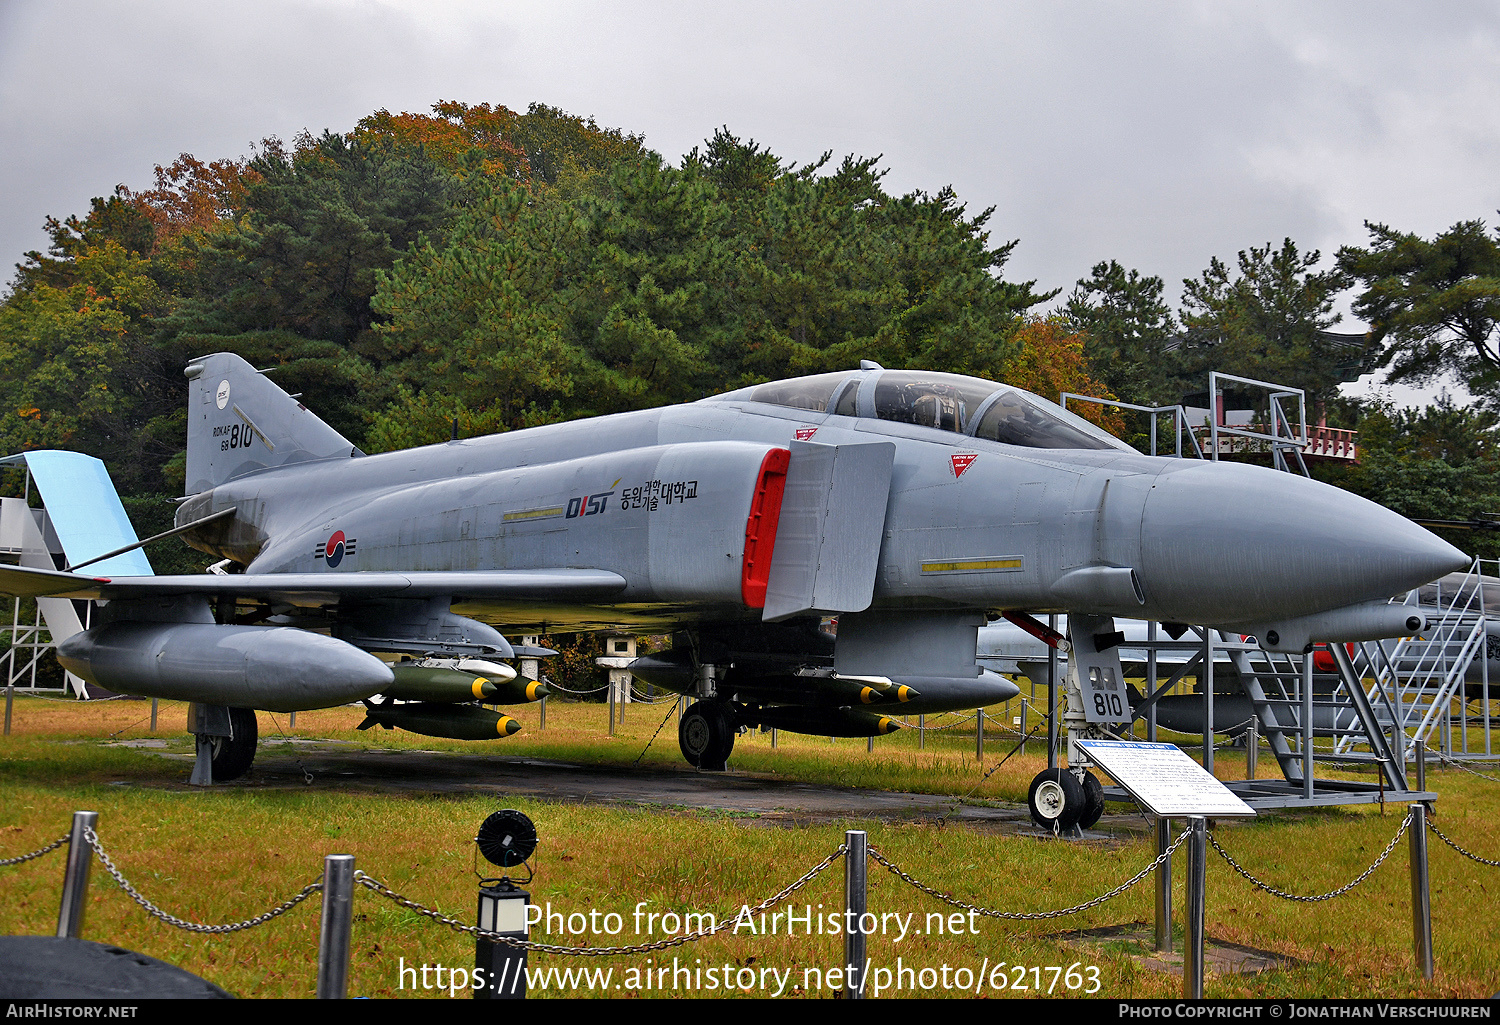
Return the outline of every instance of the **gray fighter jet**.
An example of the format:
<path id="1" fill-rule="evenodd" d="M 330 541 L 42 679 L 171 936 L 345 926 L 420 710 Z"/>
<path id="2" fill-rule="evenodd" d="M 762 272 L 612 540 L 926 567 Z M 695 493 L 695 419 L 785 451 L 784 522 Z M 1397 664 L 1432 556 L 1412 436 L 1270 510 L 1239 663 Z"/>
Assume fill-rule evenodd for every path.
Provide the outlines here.
<path id="1" fill-rule="evenodd" d="M 401 682 L 375 652 L 411 656 L 423 672 L 464 659 L 511 659 L 522 634 L 608 629 L 673 633 L 675 645 L 632 666 L 642 678 L 697 698 L 680 720 L 682 753 L 698 768 L 723 769 L 738 730 L 759 725 L 821 735 L 873 735 L 892 728 L 890 714 L 977 707 L 1015 695 L 1015 685 L 976 663 L 976 631 L 997 609 L 1150 618 L 1239 629 L 1280 650 L 1300 650 L 1328 624 L 1359 626 L 1393 595 L 1469 564 L 1465 555 L 1409 521 L 1338 488 L 1252 466 L 1148 457 L 1048 401 L 989 380 L 876 366 L 754 386 L 696 402 L 369 457 L 239 357 L 220 353 L 191 362 L 186 492 L 177 520 L 189 545 L 231 561 L 228 575 L 129 577 L 0 566 L 0 592 L 93 601 L 91 625 L 58 649 L 68 670 L 117 692 L 194 701 L 201 756 L 221 779 L 247 767 L 255 747 L 253 709 L 288 711 L 367 700 L 373 723 L 462 736 L 504 734 L 505 723 L 483 724 L 468 680 L 435 690 L 430 675 Z"/>

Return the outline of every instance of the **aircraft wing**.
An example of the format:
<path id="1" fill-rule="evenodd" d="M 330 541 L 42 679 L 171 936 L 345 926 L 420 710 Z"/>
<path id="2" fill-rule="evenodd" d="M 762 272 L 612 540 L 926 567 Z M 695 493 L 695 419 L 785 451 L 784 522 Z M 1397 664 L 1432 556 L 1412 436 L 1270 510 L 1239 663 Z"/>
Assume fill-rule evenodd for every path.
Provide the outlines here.
<path id="1" fill-rule="evenodd" d="M 136 576 L 105 577 L 7 565 L 0 567 L 0 593 L 20 597 L 56 597 L 111 600 L 188 595 L 244 597 L 306 607 L 328 605 L 351 599 L 446 597 L 527 601 L 544 600 L 585 601 L 610 597 L 624 589 L 627 581 L 618 574 L 603 570 L 570 568 L 513 570 L 381 572 Z"/>

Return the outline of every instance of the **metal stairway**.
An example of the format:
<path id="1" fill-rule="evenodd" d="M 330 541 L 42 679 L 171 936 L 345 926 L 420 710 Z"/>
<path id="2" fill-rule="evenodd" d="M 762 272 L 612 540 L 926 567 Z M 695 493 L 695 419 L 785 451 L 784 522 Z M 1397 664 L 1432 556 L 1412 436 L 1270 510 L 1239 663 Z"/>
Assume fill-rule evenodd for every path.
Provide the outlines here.
<path id="1" fill-rule="evenodd" d="M 1452 749 L 1453 701 L 1459 697 L 1477 658 L 1481 669 L 1481 684 L 1487 688 L 1489 680 L 1485 658 L 1488 636 L 1482 579 L 1477 561 L 1461 581 L 1433 604 L 1417 604 L 1415 592 L 1407 602 L 1422 609 L 1428 625 L 1421 635 L 1392 642 L 1365 642 L 1350 646 L 1352 668 L 1366 684 L 1365 693 L 1385 730 L 1410 737 L 1409 744 L 1428 746 L 1434 738 L 1445 753 Z M 1485 755 L 1490 755 L 1488 702 L 1484 708 Z M 1355 741 L 1345 738 L 1336 749 L 1341 756 L 1351 752 Z M 1460 747 L 1469 754 L 1466 729 Z M 1465 714 L 1459 711 L 1459 722 L 1465 722 Z"/>

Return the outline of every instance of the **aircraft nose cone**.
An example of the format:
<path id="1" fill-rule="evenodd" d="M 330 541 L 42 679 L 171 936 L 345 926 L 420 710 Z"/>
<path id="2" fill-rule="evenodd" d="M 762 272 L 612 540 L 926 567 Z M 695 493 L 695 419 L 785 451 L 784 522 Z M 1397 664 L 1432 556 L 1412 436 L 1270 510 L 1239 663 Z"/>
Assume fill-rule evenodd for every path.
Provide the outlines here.
<path id="1" fill-rule="evenodd" d="M 1243 464 L 1195 463 L 1170 467 L 1159 475 L 1146 500 L 1142 520 L 1141 574 L 1149 603 L 1164 619 L 1221 624 L 1286 618 L 1389 597 L 1470 565 L 1469 557 L 1423 528 L 1380 506 L 1338 488 L 1296 475 Z"/>

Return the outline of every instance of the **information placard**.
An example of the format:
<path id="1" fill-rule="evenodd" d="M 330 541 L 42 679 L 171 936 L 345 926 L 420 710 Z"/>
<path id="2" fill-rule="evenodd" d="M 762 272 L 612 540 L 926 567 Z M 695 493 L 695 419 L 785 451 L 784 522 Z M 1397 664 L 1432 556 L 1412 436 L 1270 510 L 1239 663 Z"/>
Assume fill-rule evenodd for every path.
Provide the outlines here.
<path id="1" fill-rule="evenodd" d="M 1252 817 L 1257 813 L 1176 745 L 1161 743 L 1079 740 L 1078 746 L 1149 811 L 1160 817 L 1179 818 L 1191 816 L 1219 817 Z"/>

